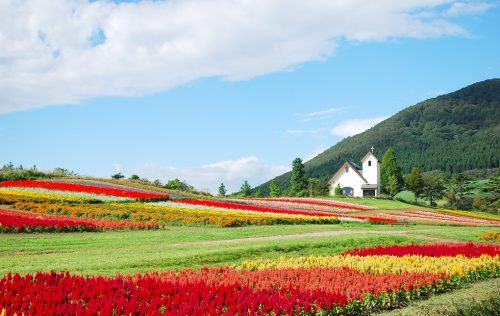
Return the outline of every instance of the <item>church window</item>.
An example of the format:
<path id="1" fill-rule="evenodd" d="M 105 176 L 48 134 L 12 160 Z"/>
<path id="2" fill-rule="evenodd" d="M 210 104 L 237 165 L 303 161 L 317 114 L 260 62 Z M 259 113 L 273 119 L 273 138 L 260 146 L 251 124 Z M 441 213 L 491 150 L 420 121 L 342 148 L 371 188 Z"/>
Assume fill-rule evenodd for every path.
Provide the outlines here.
<path id="1" fill-rule="evenodd" d="M 349 167 L 345 167 L 345 172 L 347 173 L 349 171 Z"/>
<path id="2" fill-rule="evenodd" d="M 371 161 L 368 161 L 368 166 L 371 166 Z"/>

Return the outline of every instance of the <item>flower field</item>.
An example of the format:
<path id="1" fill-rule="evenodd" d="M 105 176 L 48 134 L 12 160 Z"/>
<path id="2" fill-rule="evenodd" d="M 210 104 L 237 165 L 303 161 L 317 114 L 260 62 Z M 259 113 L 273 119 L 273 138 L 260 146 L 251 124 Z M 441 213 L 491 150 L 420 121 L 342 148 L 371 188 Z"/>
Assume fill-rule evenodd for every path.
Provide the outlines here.
<path id="1" fill-rule="evenodd" d="M 246 213 L 241 212 L 221 211 L 193 209 L 177 207 L 161 206 L 139 203 L 94 204 L 65 205 L 57 203 L 47 203 L 17 202 L 13 206 L 20 210 L 28 211 L 41 214 L 55 214 L 66 215 L 77 217 L 113 220 L 124 220 L 136 223 L 173 224 L 193 225 L 207 224 L 222 227 L 232 227 L 252 225 L 299 224 L 336 224 L 340 222 L 333 216 L 326 217 L 264 214 Z"/>
<path id="2" fill-rule="evenodd" d="M 325 212 L 308 210 L 306 211 L 303 210 L 278 208 L 254 205 L 243 203 L 221 201 L 205 200 L 178 200 L 171 202 L 181 205 L 203 206 L 218 209 L 224 209 L 242 211 L 248 213 L 261 213 L 308 217 L 338 218 L 339 219 L 349 221 L 349 220 L 364 221 L 375 223 L 392 224 L 399 224 L 398 220 L 387 218 L 369 216 L 347 215 L 330 212 Z M 264 199 L 258 199 L 261 201 Z M 236 201 L 242 201 L 241 199 Z"/>
<path id="3" fill-rule="evenodd" d="M 402 213 L 388 215 L 391 217 L 413 221 L 430 222 L 450 224 L 465 225 L 477 225 L 496 226 L 500 226 L 500 222 L 496 220 L 479 218 L 470 217 L 466 217 L 462 215 L 453 215 L 448 213 L 433 211 L 409 211 Z M 459 213 L 465 213 L 464 211 Z"/>
<path id="4" fill-rule="evenodd" d="M 199 271 L 189 270 L 112 277 L 83 276 L 55 272 L 22 275 L 9 274 L 0 279 L 0 310 L 7 314 L 27 314 L 80 315 L 128 315 L 132 314 L 167 315 L 350 315 L 366 314 L 374 311 L 401 307 L 413 300 L 455 289 L 465 283 L 500 276 L 500 247 L 491 245 L 459 244 L 439 244 L 423 246 L 411 245 L 355 250 L 339 255 L 329 256 L 247 261 L 235 267 L 203 268 Z"/>
<path id="5" fill-rule="evenodd" d="M 93 220 L 74 218 L 63 216 L 58 216 L 42 215 L 16 211 L 0 209 L 0 232 L 6 233 L 15 232 L 58 232 L 89 231 L 111 230 L 120 229 L 155 229 L 159 227 L 157 224 L 151 224 L 133 223 L 121 221 Z"/>
<path id="6" fill-rule="evenodd" d="M 337 214 L 342 213 L 349 213 L 359 211 L 364 211 L 373 209 L 373 208 L 366 206 L 350 203 L 332 201 L 323 199 L 303 198 L 252 198 L 250 199 L 245 199 L 231 200 L 237 202 L 242 202 L 250 205 L 263 206 L 272 208 L 293 210 L 298 211 L 318 211 Z"/>
<path id="7" fill-rule="evenodd" d="M 153 193 L 116 189 L 118 188 L 100 187 L 80 184 L 59 182 L 45 181 L 23 180 L 21 181 L 9 181 L 0 183 L 0 188 L 12 188 L 12 190 L 25 188 L 36 189 L 36 188 L 41 189 L 62 191 L 86 193 L 99 196 L 108 196 L 144 200 L 164 200 L 169 198 L 168 194 Z"/>

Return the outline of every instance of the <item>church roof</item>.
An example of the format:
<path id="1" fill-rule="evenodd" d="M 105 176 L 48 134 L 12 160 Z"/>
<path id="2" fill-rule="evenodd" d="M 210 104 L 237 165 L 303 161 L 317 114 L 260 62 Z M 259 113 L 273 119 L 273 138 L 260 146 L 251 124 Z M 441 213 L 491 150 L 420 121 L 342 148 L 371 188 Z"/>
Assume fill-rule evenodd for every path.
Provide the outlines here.
<path id="1" fill-rule="evenodd" d="M 361 168 L 358 169 L 359 166 L 351 162 L 347 161 L 338 169 L 338 171 L 329 179 L 329 183 L 330 182 L 339 175 L 340 172 L 347 166 L 351 167 L 351 168 L 365 183 L 369 183 L 368 182 L 359 171 Z"/>
<path id="2" fill-rule="evenodd" d="M 362 170 L 362 167 L 352 161 L 349 161 L 350 165 L 355 168 L 359 170 Z"/>
<path id="3" fill-rule="evenodd" d="M 371 156 L 373 156 L 378 162 L 382 162 L 370 151 L 367 151 L 369 152 L 361 159 L 361 162 L 363 162 Z"/>

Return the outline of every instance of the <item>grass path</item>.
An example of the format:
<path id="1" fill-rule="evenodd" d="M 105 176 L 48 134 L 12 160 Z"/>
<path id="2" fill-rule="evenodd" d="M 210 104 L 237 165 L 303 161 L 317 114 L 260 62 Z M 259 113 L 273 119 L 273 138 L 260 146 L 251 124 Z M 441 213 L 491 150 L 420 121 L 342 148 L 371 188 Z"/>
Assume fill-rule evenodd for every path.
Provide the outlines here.
<path id="1" fill-rule="evenodd" d="M 312 237 L 326 237 L 348 235 L 354 235 L 352 234 L 363 235 L 371 234 L 378 235 L 396 235 L 401 236 L 434 242 L 455 242 L 456 240 L 442 238 L 423 235 L 418 234 L 419 231 L 407 231 L 403 230 L 399 231 L 385 231 L 363 230 L 339 230 L 337 231 L 325 231 L 308 233 L 296 234 L 279 235 L 260 237 L 254 237 L 230 239 L 217 240 L 194 242 L 189 242 L 174 244 L 172 246 L 204 245 L 218 245 L 239 243 L 246 242 L 257 242 L 279 240 L 284 240 L 305 238 Z"/>
<path id="2" fill-rule="evenodd" d="M 99 274 L 114 275 L 118 273 L 127 274 L 157 270 L 196 268 L 206 265 L 212 266 L 236 264 L 248 259 L 337 254 L 349 249 L 401 243 L 422 243 L 440 241 L 477 241 L 477 236 L 492 231 L 492 228 L 476 227 L 427 226 L 419 225 L 410 227 L 350 223 L 334 225 L 296 225 L 258 226 L 233 228 L 187 227 L 169 227 L 165 230 L 151 231 L 123 231 L 92 233 L 32 234 L 0 234 L 0 276 L 10 272 L 27 273 L 55 270 L 83 274 Z"/>

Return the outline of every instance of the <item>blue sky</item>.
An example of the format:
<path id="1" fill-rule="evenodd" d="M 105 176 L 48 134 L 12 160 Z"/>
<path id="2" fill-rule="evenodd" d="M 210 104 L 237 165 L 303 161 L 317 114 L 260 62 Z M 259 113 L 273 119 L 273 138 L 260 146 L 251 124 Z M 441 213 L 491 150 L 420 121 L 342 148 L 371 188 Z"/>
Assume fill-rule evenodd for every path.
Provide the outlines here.
<path id="1" fill-rule="evenodd" d="M 360 1 L 349 1 L 333 7 L 318 0 L 306 11 L 299 0 L 284 7 L 283 1 L 271 1 L 257 8 L 238 8 L 238 0 L 230 6 L 222 0 L 184 2 L 142 1 L 127 4 L 97 1 L 70 3 L 53 8 L 37 3 L 8 3 L 0 16 L 21 8 L 37 17 L 38 25 L 27 27 L 23 17 L 0 25 L 0 46 L 8 48 L 0 56 L 0 164 L 9 162 L 46 169 L 64 167 L 85 175 L 108 177 L 119 170 L 128 176 L 134 173 L 153 179 L 181 178 L 203 190 L 215 191 L 222 180 L 233 191 L 246 179 L 254 186 L 286 171 L 294 157 L 310 158 L 347 136 L 360 132 L 410 105 L 482 80 L 500 76 L 500 2 L 414 1 L 406 6 L 397 1 L 388 1 L 372 8 Z M 229 17 L 223 23 L 216 14 L 204 14 L 203 3 L 209 3 Z M 60 22 L 50 23 L 52 12 L 64 12 Z M 248 12 L 252 23 L 240 23 L 242 12 Z M 124 16 L 137 22 L 132 25 L 122 20 Z M 205 19 L 200 27 L 195 26 L 201 15 Z M 300 21 L 296 20 L 297 12 L 305 12 Z"/>

